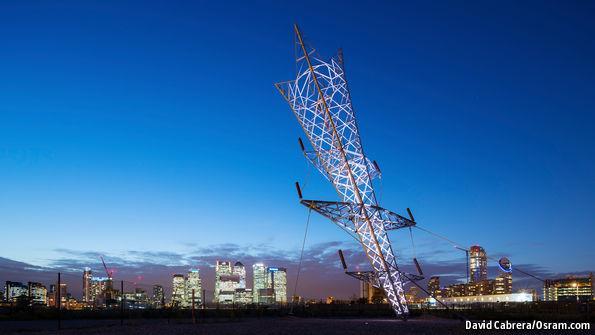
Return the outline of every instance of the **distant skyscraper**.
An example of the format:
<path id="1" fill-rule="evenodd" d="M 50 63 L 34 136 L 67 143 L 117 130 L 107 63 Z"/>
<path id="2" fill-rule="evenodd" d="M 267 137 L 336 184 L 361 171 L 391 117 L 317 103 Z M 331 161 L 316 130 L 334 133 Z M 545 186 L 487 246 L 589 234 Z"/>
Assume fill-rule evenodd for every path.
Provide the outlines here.
<path id="1" fill-rule="evenodd" d="M 260 301 L 259 297 L 261 289 L 267 289 L 267 273 L 265 265 L 262 263 L 253 264 L 253 303 L 259 303 Z"/>
<path id="2" fill-rule="evenodd" d="M 287 276 L 285 268 L 269 267 L 267 270 L 268 274 L 267 281 L 267 287 L 274 289 L 274 301 L 278 303 L 287 303 Z"/>
<path id="3" fill-rule="evenodd" d="M 90 295 L 88 303 L 92 303 L 94 306 L 99 307 L 104 305 L 108 303 L 108 300 L 112 299 L 113 287 L 112 283 L 113 283 L 112 279 L 107 277 L 91 277 L 90 291 Z"/>
<path id="4" fill-rule="evenodd" d="M 18 298 L 27 299 L 28 295 L 28 286 L 23 284 L 24 283 L 18 282 L 6 281 L 5 286 L 5 297 L 6 301 L 11 302 L 17 301 Z"/>
<path id="5" fill-rule="evenodd" d="M 240 279 L 238 275 L 234 274 L 234 270 L 231 265 L 231 262 L 225 261 L 217 261 L 216 266 L 216 274 L 215 297 L 215 302 L 222 304 L 230 304 L 234 302 L 234 295 L 236 288 L 238 288 Z"/>
<path id="6" fill-rule="evenodd" d="M 163 286 L 159 285 L 153 285 L 153 293 L 151 301 L 154 308 L 163 308 L 165 303 L 165 299 Z"/>
<path id="7" fill-rule="evenodd" d="M 45 286 L 40 283 L 34 282 L 28 282 L 28 293 L 29 299 L 32 304 L 39 305 L 46 305 L 47 303 L 47 290 Z"/>
<path id="8" fill-rule="evenodd" d="M 181 274 L 174 274 L 172 280 L 172 306 L 179 307 L 183 307 L 185 304 L 185 277 Z"/>
<path id="9" fill-rule="evenodd" d="M 487 279 L 487 256 L 485 251 L 482 247 L 478 246 L 472 246 L 470 249 L 469 262 L 470 260 L 470 282 L 473 283 L 482 281 Z"/>
<path id="10" fill-rule="evenodd" d="M 238 287 L 236 288 L 245 289 L 246 287 L 246 270 L 244 266 L 241 262 L 237 261 L 234 265 L 233 272 L 234 275 L 238 276 Z"/>
<path id="11" fill-rule="evenodd" d="M 188 273 L 186 281 L 186 302 L 185 307 L 192 307 L 192 300 L 193 294 L 194 296 L 194 303 L 196 308 L 201 304 L 201 300 L 202 286 L 200 275 L 198 269 L 191 269 Z M 194 289 L 194 294 L 193 293 Z"/>
<path id="12" fill-rule="evenodd" d="M 90 268 L 86 267 L 85 269 L 84 267 L 83 278 L 83 302 L 88 303 L 92 301 L 91 296 L 91 288 L 92 272 Z"/>
<path id="13" fill-rule="evenodd" d="M 512 293 L 512 273 L 508 272 L 503 272 L 496 277 L 495 282 L 494 294 L 508 294 Z"/>

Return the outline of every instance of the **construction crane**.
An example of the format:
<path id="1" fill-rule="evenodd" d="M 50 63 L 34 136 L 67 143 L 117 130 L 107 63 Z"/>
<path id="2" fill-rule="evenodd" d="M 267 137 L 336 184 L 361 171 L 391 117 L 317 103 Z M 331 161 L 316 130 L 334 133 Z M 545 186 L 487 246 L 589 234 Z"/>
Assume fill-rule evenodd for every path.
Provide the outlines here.
<path id="1" fill-rule="evenodd" d="M 369 159 L 364 153 L 346 79 L 342 52 L 327 61 L 323 59 L 310 47 L 304 41 L 298 26 L 294 25 L 296 40 L 296 60 L 297 70 L 296 79 L 274 84 L 288 103 L 306 135 L 313 149 L 309 152 L 300 138 L 299 143 L 304 155 L 324 177 L 332 183 L 341 201 L 323 201 L 302 199 L 302 193 L 298 183 L 296 185 L 301 204 L 325 216 L 352 236 L 361 244 L 373 270 L 373 279 L 384 291 L 388 301 L 397 316 L 406 318 L 409 312 L 403 286 L 407 276 L 399 270 L 387 231 L 416 225 L 412 216 L 406 218 L 379 206 L 372 182 L 373 178 L 380 177 L 381 172 L 376 162 Z"/>
<path id="2" fill-rule="evenodd" d="M 454 249 L 455 248 L 464 252 L 465 252 L 466 256 L 466 280 L 468 284 L 470 280 L 470 275 L 469 270 L 470 272 L 470 266 L 469 251 L 468 249 L 457 246 L 459 245 L 454 245 Z"/>
<path id="3" fill-rule="evenodd" d="M 102 262 L 104 268 L 108 279 L 112 280 L 113 278 L 113 270 L 109 271 L 104 260 L 103 256 L 100 256 L 100 258 Z"/>
<path id="4" fill-rule="evenodd" d="M 104 260 L 103 256 L 99 256 L 101 260 L 107 276 L 107 280 L 105 284 L 104 289 L 102 293 L 105 299 L 106 303 L 107 306 L 110 300 L 114 298 L 113 295 L 113 276 L 114 270 L 108 270 L 108 269 Z"/>

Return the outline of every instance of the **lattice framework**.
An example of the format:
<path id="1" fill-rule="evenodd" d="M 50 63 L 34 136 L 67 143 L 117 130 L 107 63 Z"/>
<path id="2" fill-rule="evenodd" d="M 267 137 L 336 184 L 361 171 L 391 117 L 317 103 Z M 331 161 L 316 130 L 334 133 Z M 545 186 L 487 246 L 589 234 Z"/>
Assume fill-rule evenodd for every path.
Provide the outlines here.
<path id="1" fill-rule="evenodd" d="M 288 103 L 297 118 L 314 150 L 305 152 L 306 158 L 333 184 L 342 202 L 333 202 L 303 200 L 302 203 L 327 217 L 351 234 L 360 242 L 374 270 L 373 278 L 384 290 L 391 306 L 397 315 L 407 316 L 408 309 L 403 290 L 403 277 L 398 268 L 396 259 L 386 230 L 412 226 L 414 222 L 378 206 L 372 180 L 381 173 L 364 154 L 348 87 L 341 54 L 328 60 L 324 60 L 311 48 L 304 43 L 299 29 L 295 25 L 297 55 L 296 59 L 297 71 L 296 79 L 276 84 L 276 86 Z"/>

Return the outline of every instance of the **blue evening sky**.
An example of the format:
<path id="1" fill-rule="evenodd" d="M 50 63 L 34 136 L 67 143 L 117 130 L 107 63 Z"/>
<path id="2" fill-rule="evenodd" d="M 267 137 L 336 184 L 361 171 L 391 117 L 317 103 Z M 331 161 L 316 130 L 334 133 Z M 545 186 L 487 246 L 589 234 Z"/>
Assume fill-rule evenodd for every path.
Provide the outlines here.
<path id="1" fill-rule="evenodd" d="M 293 181 L 307 182 L 304 192 L 307 198 L 333 200 L 338 199 L 326 181 L 305 163 L 295 139 L 303 134 L 290 110 L 272 84 L 294 76 L 292 23 L 299 23 L 308 41 L 326 56 L 343 47 L 348 77 L 366 152 L 383 170 L 381 205 L 402 213 L 411 206 L 420 225 L 467 245 L 479 243 L 492 255 L 510 255 L 512 262 L 537 265 L 557 271 L 593 270 L 595 203 L 595 3 L 583 1 L 468 2 L 464 1 L 407 2 L 285 1 L 256 2 L 178 1 L 7 1 L 0 3 L 0 195 L 1 256 L 38 265 L 48 264 L 61 257 L 61 249 L 125 255 L 129 250 L 185 253 L 195 248 L 232 243 L 248 248 L 262 246 L 293 252 L 300 249 L 307 212 L 297 202 Z M 415 230 L 419 251 L 435 262 L 460 257 L 446 244 Z M 312 222 L 308 244 L 349 240 L 346 234 L 318 216 Z M 396 250 L 408 256 L 410 245 L 406 232 L 391 233 Z"/>

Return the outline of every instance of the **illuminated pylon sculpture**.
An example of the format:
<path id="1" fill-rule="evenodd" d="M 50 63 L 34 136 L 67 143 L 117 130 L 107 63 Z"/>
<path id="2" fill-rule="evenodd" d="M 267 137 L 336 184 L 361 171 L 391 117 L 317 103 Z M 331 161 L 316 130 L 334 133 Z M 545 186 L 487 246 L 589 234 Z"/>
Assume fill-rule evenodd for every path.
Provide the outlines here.
<path id="1" fill-rule="evenodd" d="M 275 85 L 289 104 L 313 147 L 314 151 L 306 151 L 302 142 L 300 142 L 306 158 L 333 184 L 342 201 L 338 202 L 301 200 L 302 204 L 330 219 L 358 240 L 361 244 L 374 270 L 373 283 L 383 289 L 392 308 L 398 316 L 407 317 L 408 309 L 403 288 L 404 281 L 409 277 L 400 271 L 387 234 L 387 230 L 413 226 L 415 223 L 412 216 L 408 219 L 378 206 L 372 182 L 373 178 L 380 176 L 380 171 L 377 164 L 366 157 L 363 150 L 343 66 L 342 54 L 327 61 L 318 57 L 314 50 L 304 43 L 301 34 L 296 24 L 295 28 L 297 53 L 297 76 L 295 80 L 279 83 Z"/>

